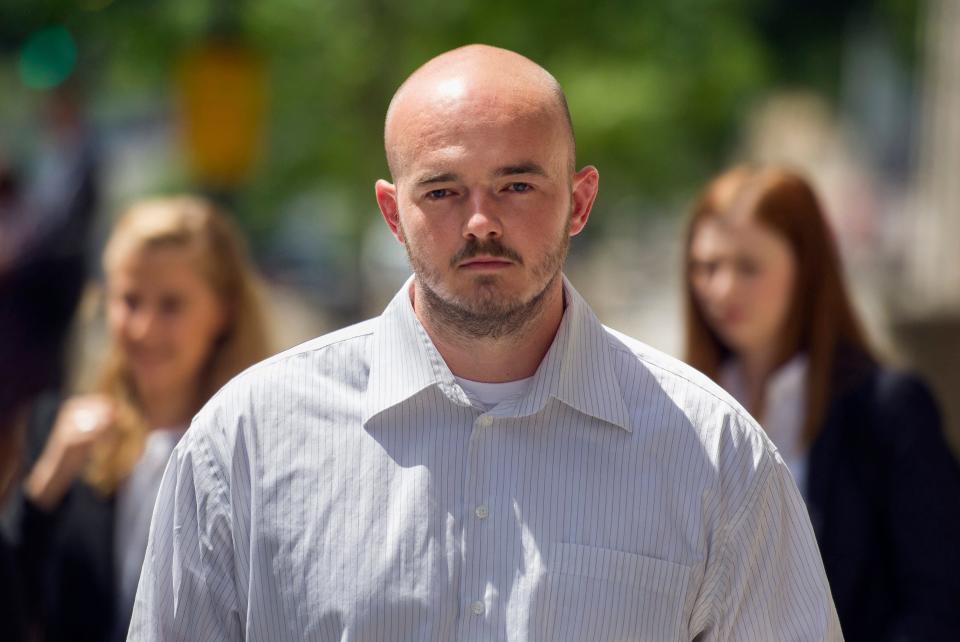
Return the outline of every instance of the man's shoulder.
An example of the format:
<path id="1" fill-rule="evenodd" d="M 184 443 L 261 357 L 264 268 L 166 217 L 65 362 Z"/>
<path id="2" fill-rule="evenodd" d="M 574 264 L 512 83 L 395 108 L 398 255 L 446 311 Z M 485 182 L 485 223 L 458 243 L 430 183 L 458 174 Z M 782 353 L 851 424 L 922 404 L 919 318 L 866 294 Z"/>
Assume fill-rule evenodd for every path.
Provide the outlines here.
<path id="1" fill-rule="evenodd" d="M 776 448 L 759 425 L 735 399 L 707 376 L 681 361 L 629 336 L 605 327 L 616 373 L 628 410 L 634 419 L 634 439 L 655 439 L 666 457 L 695 466 L 705 465 L 714 471 L 703 478 L 715 481 L 724 502 L 732 512 L 745 505 L 749 497 L 760 488 L 787 474 Z"/>
<path id="2" fill-rule="evenodd" d="M 281 352 L 247 368 L 222 387 L 197 413 L 179 446 L 180 450 L 204 449 L 214 453 L 215 457 L 226 460 L 237 447 L 266 434 L 281 434 L 273 428 L 282 425 L 286 427 L 284 434 L 293 435 L 306 423 L 290 420 L 291 412 L 303 417 L 312 416 L 317 407 L 335 397 L 347 403 L 354 399 L 349 390 L 359 391 L 364 388 L 367 368 L 368 340 L 376 331 L 376 319 L 369 319 L 310 340 Z"/>
<path id="3" fill-rule="evenodd" d="M 278 376 L 295 376 L 298 372 L 313 371 L 329 362 L 338 362 L 345 366 L 357 366 L 362 365 L 355 359 L 347 361 L 343 358 L 348 354 L 358 358 L 364 353 L 367 339 L 375 333 L 377 318 L 373 318 L 331 332 L 286 349 L 251 366 L 228 382 L 221 392 L 266 381 L 277 381 Z"/>
<path id="4" fill-rule="evenodd" d="M 752 423 L 749 415 L 735 399 L 718 384 L 707 376 L 679 359 L 669 355 L 641 341 L 608 327 L 604 326 L 611 350 L 621 358 L 615 359 L 616 367 L 624 376 L 621 381 L 629 377 L 631 370 L 640 370 L 652 377 L 670 397 L 681 397 L 687 401 L 701 405 L 705 404 L 727 410 L 742 417 Z"/>
<path id="5" fill-rule="evenodd" d="M 333 357 L 341 353 L 361 349 L 366 339 L 375 333 L 379 317 L 374 317 L 328 333 L 302 343 L 280 352 L 249 368 L 247 372 L 252 374 L 264 369 L 269 370 L 283 367 L 302 360 L 306 357 L 322 358 L 327 357 Z"/>
<path id="6" fill-rule="evenodd" d="M 750 453 L 741 463 L 749 462 L 748 468 L 756 467 L 761 459 L 776 458 L 776 448 L 756 421 L 740 403 L 709 377 L 683 362 L 631 337 L 605 327 L 623 397 L 634 420 L 646 430 L 669 432 L 672 438 L 684 443 L 697 443 L 720 469 L 740 458 L 738 454 Z"/>
<path id="7" fill-rule="evenodd" d="M 283 351 L 251 366 L 234 377 L 209 400 L 198 415 L 198 419 L 208 418 L 227 409 L 238 412 L 268 409 L 276 395 L 285 395 L 284 404 L 289 404 L 300 391 L 316 391 L 318 382 L 337 381 L 348 385 L 353 381 L 360 387 L 367 368 L 367 341 L 376 331 L 376 318 L 366 320 L 312 339 Z"/>

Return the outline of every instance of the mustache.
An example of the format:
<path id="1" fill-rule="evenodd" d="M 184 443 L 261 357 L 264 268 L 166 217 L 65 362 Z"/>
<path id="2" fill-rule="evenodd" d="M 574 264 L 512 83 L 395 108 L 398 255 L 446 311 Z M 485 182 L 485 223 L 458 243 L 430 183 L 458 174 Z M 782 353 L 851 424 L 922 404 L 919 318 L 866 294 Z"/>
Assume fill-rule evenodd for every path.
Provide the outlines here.
<path id="1" fill-rule="evenodd" d="M 478 255 L 485 255 L 493 257 L 499 257 L 508 259 L 520 265 L 523 265 L 523 261 L 519 254 L 514 250 L 502 244 L 499 240 L 495 239 L 481 242 L 475 238 L 471 238 L 467 242 L 452 258 L 450 262 L 451 268 L 455 268 L 463 261 Z"/>

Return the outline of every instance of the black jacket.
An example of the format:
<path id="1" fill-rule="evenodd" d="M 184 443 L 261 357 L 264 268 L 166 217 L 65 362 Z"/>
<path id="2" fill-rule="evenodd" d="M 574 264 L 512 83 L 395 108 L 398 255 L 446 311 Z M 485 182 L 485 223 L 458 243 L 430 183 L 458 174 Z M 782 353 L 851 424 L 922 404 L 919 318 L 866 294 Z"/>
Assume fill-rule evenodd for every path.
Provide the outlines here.
<path id="1" fill-rule="evenodd" d="M 33 632 L 43 641 L 104 641 L 125 639 L 130 613 L 118 613 L 117 583 L 114 558 L 115 498 L 103 496 L 81 480 L 72 485 L 55 511 L 47 512 L 21 497 L 19 557 L 27 615 Z M 27 467 L 31 466 L 43 448 L 61 405 L 59 394 L 42 395 L 35 405 L 28 437 Z"/>
<path id="2" fill-rule="evenodd" d="M 22 580 L 15 548 L 7 540 L 0 532 L 0 638 L 14 642 L 19 642 L 27 639 L 27 619 L 24 612 L 24 602 L 21 587 Z"/>
<path id="3" fill-rule="evenodd" d="M 960 640 L 960 468 L 943 437 L 939 410 L 927 387 L 915 377 L 861 362 L 855 376 L 843 378 L 830 404 L 821 433 L 812 446 L 808 464 L 807 503 L 846 641 L 909 641 Z"/>
<path id="4" fill-rule="evenodd" d="M 80 482 L 75 484 L 56 511 L 48 514 L 25 500 L 23 507 L 21 534 L 23 566 L 34 629 L 40 631 L 42 641 L 103 641 L 124 639 L 130 614 L 118 614 L 114 557 L 114 499 L 102 497 L 88 485 Z"/>

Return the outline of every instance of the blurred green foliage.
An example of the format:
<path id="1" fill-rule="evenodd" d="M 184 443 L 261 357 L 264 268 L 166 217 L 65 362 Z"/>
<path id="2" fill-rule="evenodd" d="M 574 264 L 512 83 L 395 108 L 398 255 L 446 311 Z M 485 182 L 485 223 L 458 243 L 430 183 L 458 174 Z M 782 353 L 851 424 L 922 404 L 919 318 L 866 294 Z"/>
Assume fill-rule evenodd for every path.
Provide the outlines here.
<path id="1" fill-rule="evenodd" d="M 234 194 L 234 204 L 256 236 L 273 228 L 288 202 L 297 194 L 319 190 L 335 192 L 347 206 L 331 214 L 331 224 L 356 239 L 374 214 L 373 181 L 387 173 L 381 139 L 383 114 L 394 89 L 417 66 L 440 51 L 474 41 L 515 49 L 546 66 L 566 88 L 578 139 L 579 161 L 599 166 L 603 184 L 594 227 L 615 224 L 624 217 L 643 216 L 681 198 L 722 163 L 750 105 L 781 83 L 807 83 L 829 94 L 835 87 L 843 36 L 857 19 L 877 21 L 896 38 L 905 61 L 915 57 L 917 8 L 913 0 L 843 2 L 772 0 L 609 0 L 596 2 L 488 0 L 479 3 L 460 0 L 271 0 L 267 2 L 180 0 L 6 0 L 0 10 L 1 65 L 13 65 L 22 43 L 37 29 L 63 23 L 78 41 L 79 71 L 101 119 L 115 118 L 117 109 L 173 109 L 173 75 L 182 52 L 212 33 L 229 33 L 242 38 L 263 57 L 269 71 L 269 112 L 264 155 L 250 181 Z M 188 179 L 172 167 L 170 176 L 157 178 L 157 184 L 184 184 Z M 10 74 L 0 73 L 0 92 L 14 91 Z"/>

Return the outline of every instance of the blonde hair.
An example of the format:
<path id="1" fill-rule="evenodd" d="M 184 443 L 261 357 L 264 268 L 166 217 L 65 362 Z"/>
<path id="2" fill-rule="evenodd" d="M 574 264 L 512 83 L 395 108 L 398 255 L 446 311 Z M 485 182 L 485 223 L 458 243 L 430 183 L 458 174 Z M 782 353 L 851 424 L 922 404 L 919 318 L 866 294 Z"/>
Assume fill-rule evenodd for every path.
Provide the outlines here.
<path id="1" fill-rule="evenodd" d="M 176 196 L 144 200 L 134 203 L 118 221 L 107 243 L 103 258 L 103 267 L 108 279 L 119 264 L 137 253 L 160 247 L 180 247 L 193 249 L 200 273 L 227 311 L 227 326 L 214 344 L 202 372 L 194 409 L 194 413 L 222 386 L 236 374 L 269 354 L 269 340 L 258 280 L 250 263 L 244 241 L 229 217 L 207 200 L 193 196 Z M 114 341 L 97 377 L 96 390 L 114 399 L 117 408 L 115 437 L 99 445 L 86 472 L 86 480 L 103 493 L 110 494 L 131 471 L 141 455 L 148 428 L 144 419 L 127 360 L 121 348 Z"/>

